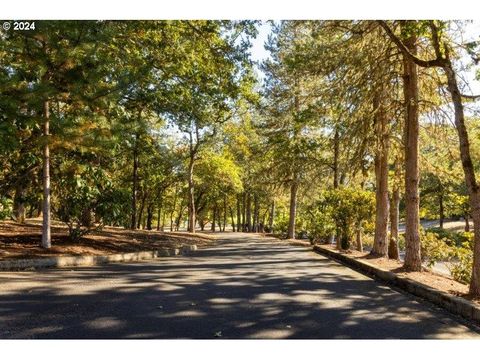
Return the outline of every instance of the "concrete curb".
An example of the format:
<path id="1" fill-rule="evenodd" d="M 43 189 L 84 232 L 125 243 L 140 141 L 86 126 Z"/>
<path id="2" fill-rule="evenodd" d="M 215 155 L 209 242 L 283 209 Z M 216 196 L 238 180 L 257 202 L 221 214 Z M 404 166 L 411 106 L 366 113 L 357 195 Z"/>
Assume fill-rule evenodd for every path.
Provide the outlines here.
<path id="1" fill-rule="evenodd" d="M 312 245 L 309 241 L 297 240 L 288 240 L 288 243 L 293 246 L 310 247 L 312 247 Z"/>
<path id="2" fill-rule="evenodd" d="M 132 262 L 152 259 L 160 257 L 170 257 L 180 255 L 186 256 L 198 250 L 197 245 L 184 245 L 179 248 L 167 249 L 163 249 L 148 251 L 107 255 L 66 256 L 62 256 L 43 258 L 6 260 L 0 261 L 0 271 L 30 270 L 38 268 L 61 267 L 84 266 L 89 266 L 108 263 L 119 262 Z"/>
<path id="3" fill-rule="evenodd" d="M 472 302 L 462 298 L 455 296 L 443 291 L 435 289 L 429 286 L 407 278 L 398 275 L 392 272 L 378 268 L 367 262 L 349 257 L 349 256 L 315 245 L 312 250 L 358 270 L 363 273 L 378 278 L 403 290 L 422 298 L 451 312 L 464 318 L 474 322 L 480 325 L 480 307 Z"/>

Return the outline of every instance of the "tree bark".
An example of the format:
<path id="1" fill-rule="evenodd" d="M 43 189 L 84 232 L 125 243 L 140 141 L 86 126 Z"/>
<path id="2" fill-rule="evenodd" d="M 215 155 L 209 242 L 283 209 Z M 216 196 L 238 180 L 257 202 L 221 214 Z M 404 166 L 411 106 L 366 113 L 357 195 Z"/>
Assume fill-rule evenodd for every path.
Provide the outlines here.
<path id="1" fill-rule="evenodd" d="M 161 227 L 160 225 L 161 221 L 162 210 L 163 202 L 162 197 L 160 196 L 158 204 L 157 215 L 157 231 L 159 231 Z M 164 213 L 163 214 L 164 216 Z"/>
<path id="2" fill-rule="evenodd" d="M 295 175 L 290 188 L 290 200 L 289 217 L 289 221 L 287 235 L 287 239 L 295 239 L 295 229 L 296 213 L 297 199 L 298 185 L 297 180 Z"/>
<path id="3" fill-rule="evenodd" d="M 247 196 L 246 216 L 247 232 L 251 232 L 252 230 L 252 218 L 251 220 L 252 211 L 251 207 L 252 207 L 251 195 L 250 191 Z"/>
<path id="4" fill-rule="evenodd" d="M 242 231 L 245 232 L 247 231 L 246 216 L 247 209 L 246 202 L 246 194 L 245 190 L 242 194 L 242 206 L 243 204 L 242 211 Z"/>
<path id="5" fill-rule="evenodd" d="M 232 227 L 232 232 L 236 232 L 236 227 L 234 215 L 234 211 L 233 211 L 232 207 L 229 207 L 231 219 Z"/>
<path id="6" fill-rule="evenodd" d="M 214 232 L 216 231 L 216 218 L 217 208 L 217 204 L 215 203 L 213 208 L 212 215 L 211 231 Z"/>
<path id="7" fill-rule="evenodd" d="M 254 205 L 253 224 L 253 232 L 259 232 L 259 206 L 258 195 L 256 194 L 254 194 Z"/>
<path id="8" fill-rule="evenodd" d="M 357 248 L 356 246 L 357 251 L 362 252 L 363 252 L 363 245 L 361 236 L 362 234 L 362 229 L 360 225 L 358 225 L 356 231 L 356 240 Z"/>
<path id="9" fill-rule="evenodd" d="M 272 233 L 273 233 L 274 220 L 275 212 L 275 200 L 273 200 L 272 203 L 270 211 L 269 224 L 269 232 Z"/>
<path id="10" fill-rule="evenodd" d="M 152 230 L 152 225 L 154 209 L 154 205 L 153 202 L 150 202 L 147 206 L 147 212 L 146 229 L 148 230 Z"/>
<path id="11" fill-rule="evenodd" d="M 195 233 L 195 215 L 196 217 L 195 211 L 194 188 L 193 169 L 194 171 L 194 156 L 196 155 L 191 153 L 189 161 L 188 174 L 188 211 L 189 215 L 188 224 L 188 232 Z"/>
<path id="12" fill-rule="evenodd" d="M 50 187 L 50 158 L 49 143 L 50 131 L 49 133 L 50 118 L 49 101 L 47 100 L 43 102 L 44 128 L 44 142 L 45 140 L 43 155 L 43 213 L 42 236 L 42 248 L 51 248 L 51 213 L 50 206 L 51 208 Z"/>
<path id="13" fill-rule="evenodd" d="M 455 123 L 459 139 L 460 155 L 466 183 L 468 191 L 474 230 L 474 238 L 473 261 L 472 273 L 469 291 L 470 295 L 480 296 L 480 195 L 478 183 L 477 183 L 470 151 L 470 144 L 464 116 L 464 110 L 461 95 L 453 67 L 447 53 L 444 69 L 447 76 L 448 89 L 451 95 L 454 107 L 455 119 Z M 468 224 L 468 216 L 466 216 L 466 221 Z"/>
<path id="14" fill-rule="evenodd" d="M 333 173 L 333 189 L 337 189 L 339 185 L 339 168 L 338 164 L 339 154 L 339 147 L 340 143 L 338 126 L 335 127 L 334 138 L 334 152 Z"/>
<path id="15" fill-rule="evenodd" d="M 182 200 L 182 202 L 180 207 L 180 211 L 177 218 L 176 223 L 176 231 L 179 231 L 180 226 L 183 215 L 184 209 L 185 209 L 185 205 Z"/>
<path id="16" fill-rule="evenodd" d="M 175 210 L 177 201 L 177 194 L 178 190 L 176 185 L 175 188 L 174 199 L 172 207 L 170 214 L 170 229 L 171 233 L 173 231 L 174 217 Z"/>
<path id="17" fill-rule="evenodd" d="M 237 232 L 240 232 L 241 230 L 241 209 L 240 198 L 240 194 L 237 194 L 237 228 Z"/>
<path id="18" fill-rule="evenodd" d="M 26 213 L 25 202 L 26 190 L 24 184 L 20 181 L 19 181 L 15 189 L 15 193 L 13 207 L 15 218 L 16 221 L 22 224 L 25 222 Z"/>
<path id="19" fill-rule="evenodd" d="M 135 136 L 133 154 L 133 169 L 132 178 L 131 211 L 131 225 L 130 227 L 133 231 L 136 227 L 137 216 L 136 211 L 136 201 L 138 181 L 138 145 L 139 137 L 137 133 Z"/>
<path id="20" fill-rule="evenodd" d="M 406 116 L 404 129 L 405 163 L 405 210 L 406 214 L 405 231 L 405 257 L 404 266 L 407 271 L 422 271 L 422 263 L 420 250 L 421 248 L 419 232 L 419 176 L 418 153 L 419 124 L 418 115 L 418 88 L 417 71 L 415 63 L 405 55 L 403 59 L 404 72 L 403 76 L 404 86 L 404 99 L 406 106 Z M 412 54 L 416 54 L 416 36 L 410 35 L 405 41 L 405 45 Z M 404 22 L 401 26 L 405 26 Z"/>
<path id="21" fill-rule="evenodd" d="M 142 219 L 144 211 L 147 194 L 146 191 L 143 191 L 140 207 L 138 214 L 137 227 L 137 229 L 140 229 L 142 223 Z"/>
<path id="22" fill-rule="evenodd" d="M 227 206 L 226 195 L 224 195 L 223 202 L 223 226 L 222 231 L 225 232 L 227 219 Z"/>
<path id="23" fill-rule="evenodd" d="M 376 216 L 375 225 L 374 242 L 371 254 L 376 256 L 387 257 L 388 241 L 387 243 L 388 229 L 389 203 L 388 198 L 388 164 L 389 142 L 389 137 L 388 120 L 383 101 L 384 93 L 377 93 L 374 99 L 374 125 L 376 136 L 375 163 L 376 193 L 375 191 L 376 201 Z"/>
<path id="24" fill-rule="evenodd" d="M 399 260 L 398 236 L 399 230 L 398 231 L 399 221 L 399 211 L 400 195 L 400 191 L 398 186 L 394 186 L 391 199 L 390 206 L 390 234 L 388 250 L 388 257 L 391 259 Z"/>

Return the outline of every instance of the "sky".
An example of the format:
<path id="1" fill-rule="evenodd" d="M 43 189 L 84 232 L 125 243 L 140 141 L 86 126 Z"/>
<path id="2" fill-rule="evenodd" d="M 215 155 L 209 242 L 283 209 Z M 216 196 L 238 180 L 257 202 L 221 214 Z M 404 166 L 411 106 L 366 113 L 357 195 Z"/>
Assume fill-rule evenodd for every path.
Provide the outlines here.
<path id="1" fill-rule="evenodd" d="M 269 58 L 270 54 L 264 47 L 265 42 L 268 40 L 268 37 L 272 30 L 270 23 L 266 21 L 262 21 L 260 25 L 257 26 L 258 34 L 256 38 L 252 40 L 251 55 L 252 60 L 259 62 Z M 471 89 L 470 93 L 475 95 L 480 94 L 480 81 L 475 79 L 476 73 L 480 68 L 480 66 L 473 66 L 469 71 L 464 73 L 463 76 L 468 86 L 465 90 Z M 467 24 L 465 28 L 465 33 L 463 38 L 463 42 L 467 42 L 480 39 L 480 21 L 477 20 Z M 261 80 L 264 78 L 263 74 L 257 66 L 257 72 Z M 471 63 L 470 59 L 464 56 L 462 62 L 463 63 Z"/>

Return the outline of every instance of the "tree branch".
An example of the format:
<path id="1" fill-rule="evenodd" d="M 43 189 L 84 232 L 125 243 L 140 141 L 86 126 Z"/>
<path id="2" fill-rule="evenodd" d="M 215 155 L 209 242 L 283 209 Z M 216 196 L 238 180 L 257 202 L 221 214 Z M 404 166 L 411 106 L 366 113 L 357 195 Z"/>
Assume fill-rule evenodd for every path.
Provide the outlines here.
<path id="1" fill-rule="evenodd" d="M 461 97 L 468 99 L 475 100 L 479 98 L 480 98 L 480 94 L 478 95 L 473 95 L 461 94 Z"/>
<path id="2" fill-rule="evenodd" d="M 445 60 L 441 57 L 438 57 L 439 54 L 437 54 L 437 58 L 432 60 L 424 60 L 419 58 L 410 52 L 405 45 L 400 39 L 400 38 L 396 36 L 384 20 L 377 20 L 377 22 L 385 31 L 391 40 L 395 43 L 402 53 L 403 55 L 407 57 L 416 64 L 422 67 L 436 67 L 434 66 L 442 67 Z"/>

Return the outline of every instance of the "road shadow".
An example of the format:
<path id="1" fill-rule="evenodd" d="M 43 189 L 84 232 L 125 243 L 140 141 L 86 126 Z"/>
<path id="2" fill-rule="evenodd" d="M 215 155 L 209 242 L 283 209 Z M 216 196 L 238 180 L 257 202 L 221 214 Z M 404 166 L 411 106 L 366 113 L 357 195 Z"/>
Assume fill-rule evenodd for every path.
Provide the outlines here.
<path id="1" fill-rule="evenodd" d="M 458 323 L 456 318 L 387 287 L 304 248 L 292 247 L 264 238 L 239 238 L 219 240 L 217 247 L 199 250 L 195 256 L 129 264 L 113 264 L 97 267 L 47 270 L 36 273 L 29 272 L 0 274 L 0 338 L 155 338 L 159 339 L 188 338 L 204 339 L 219 338 L 306 338 L 329 339 L 344 338 L 367 339 L 400 338 L 445 338 L 464 337 L 476 334 Z"/>

